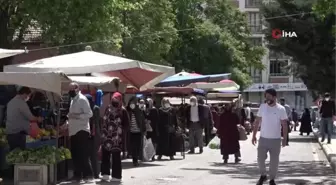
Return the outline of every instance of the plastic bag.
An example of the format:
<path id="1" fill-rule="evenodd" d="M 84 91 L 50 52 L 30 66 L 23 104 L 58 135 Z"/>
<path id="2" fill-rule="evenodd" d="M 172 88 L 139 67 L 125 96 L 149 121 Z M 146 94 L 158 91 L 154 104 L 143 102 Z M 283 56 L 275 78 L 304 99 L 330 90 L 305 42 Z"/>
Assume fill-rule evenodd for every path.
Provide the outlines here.
<path id="1" fill-rule="evenodd" d="M 216 136 L 208 143 L 207 147 L 211 149 L 220 149 L 220 138 L 217 136 Z"/>
<path id="2" fill-rule="evenodd" d="M 40 133 L 40 129 L 36 122 L 30 122 L 30 135 L 32 138 L 36 138 L 39 134 Z"/>
<path id="3" fill-rule="evenodd" d="M 143 157 L 144 161 L 149 161 L 156 153 L 155 148 L 153 144 L 151 139 L 150 138 L 148 139 L 147 140 L 145 136 L 144 138 L 143 153 Z"/>

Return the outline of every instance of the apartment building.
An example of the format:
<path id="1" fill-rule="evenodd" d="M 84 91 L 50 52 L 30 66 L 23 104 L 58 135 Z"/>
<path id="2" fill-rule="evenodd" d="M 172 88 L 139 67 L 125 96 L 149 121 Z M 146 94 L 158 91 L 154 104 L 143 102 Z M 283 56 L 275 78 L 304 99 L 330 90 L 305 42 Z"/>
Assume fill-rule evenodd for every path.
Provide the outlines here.
<path id="1" fill-rule="evenodd" d="M 291 63 L 291 58 L 280 53 L 268 50 L 264 57 L 263 56 L 262 62 L 265 66 L 264 70 L 260 70 L 251 68 L 250 70 L 251 76 L 253 80 L 253 84 L 249 88 L 245 89 L 243 95 L 245 100 L 252 102 L 260 103 L 264 101 L 264 91 L 269 88 L 275 88 L 278 92 L 278 97 L 284 97 L 289 105 L 294 108 L 301 110 L 305 107 L 313 106 L 313 101 L 305 85 L 301 80 L 296 78 L 289 74 L 288 70 L 284 67 Z M 259 8 L 263 0 L 236 0 L 235 3 L 241 11 L 246 12 L 247 16 L 247 20 L 249 24 L 250 29 L 252 33 L 251 38 L 251 42 L 255 45 L 265 46 L 266 42 L 263 32 L 263 22 L 265 21 L 263 18 Z"/>

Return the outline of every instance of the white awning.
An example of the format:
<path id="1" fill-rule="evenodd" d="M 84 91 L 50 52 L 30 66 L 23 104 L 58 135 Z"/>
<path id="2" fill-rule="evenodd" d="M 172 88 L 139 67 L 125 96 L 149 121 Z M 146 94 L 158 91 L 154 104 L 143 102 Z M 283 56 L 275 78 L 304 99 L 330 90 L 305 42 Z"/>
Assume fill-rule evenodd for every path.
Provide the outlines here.
<path id="1" fill-rule="evenodd" d="M 68 76 L 71 80 L 72 81 L 77 83 L 80 85 L 86 85 L 96 87 L 104 91 L 113 92 L 117 90 L 116 86 L 115 85 L 115 81 L 119 81 L 119 87 L 118 91 L 120 92 L 124 92 L 126 88 L 127 84 L 120 82 L 120 79 L 117 77 L 104 77 L 86 76 Z"/>
<path id="2" fill-rule="evenodd" d="M 0 59 L 9 57 L 25 53 L 25 50 L 17 49 L 13 50 L 9 49 L 1 49 L 0 47 Z"/>
<path id="3" fill-rule="evenodd" d="M 0 72 L 0 84 L 3 85 L 13 85 L 26 86 L 28 87 L 42 90 L 55 93 L 61 96 L 62 92 L 62 84 L 65 83 L 70 83 L 71 81 L 65 74 L 56 72 L 41 73 L 25 72 L 26 73 L 20 72 Z"/>

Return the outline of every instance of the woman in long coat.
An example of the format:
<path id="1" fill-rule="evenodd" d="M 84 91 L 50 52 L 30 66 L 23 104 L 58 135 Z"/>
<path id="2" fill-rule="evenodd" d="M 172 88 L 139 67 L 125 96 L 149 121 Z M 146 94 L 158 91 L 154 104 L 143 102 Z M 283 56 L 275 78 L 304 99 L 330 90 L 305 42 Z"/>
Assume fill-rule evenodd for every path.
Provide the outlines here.
<path id="1" fill-rule="evenodd" d="M 161 102 L 162 107 L 159 110 L 159 122 L 157 126 L 158 130 L 157 146 L 156 153 L 158 156 L 158 160 L 161 160 L 162 156 L 169 156 L 172 161 L 176 152 L 175 151 L 174 142 L 177 126 L 177 118 L 176 113 L 172 106 L 170 104 L 169 100 L 165 97 Z"/>
<path id="2" fill-rule="evenodd" d="M 301 124 L 300 129 L 300 135 L 303 135 L 303 133 L 307 133 L 308 136 L 312 131 L 312 127 L 311 123 L 312 121 L 310 116 L 310 112 L 308 108 L 305 108 L 305 111 L 302 116 L 300 120 Z"/>
<path id="3" fill-rule="evenodd" d="M 232 112 L 232 105 L 226 105 L 225 108 L 224 112 L 220 114 L 220 123 L 217 129 L 217 133 L 220 139 L 220 143 L 221 153 L 223 156 L 224 163 L 228 163 L 229 156 L 230 154 L 234 154 L 235 158 L 235 162 L 237 163 L 241 160 L 240 155 L 239 132 L 237 127 L 240 123 L 240 119 L 236 113 Z"/>
<path id="4" fill-rule="evenodd" d="M 157 144 L 158 129 L 157 128 L 159 117 L 158 109 L 154 106 L 154 101 L 150 98 L 148 98 L 147 101 L 146 110 L 145 112 L 146 122 L 147 120 L 152 130 L 150 131 L 147 130 L 147 139 L 151 139 L 153 144 L 156 148 Z M 152 159 L 153 161 L 155 160 L 155 156 L 154 155 Z"/>

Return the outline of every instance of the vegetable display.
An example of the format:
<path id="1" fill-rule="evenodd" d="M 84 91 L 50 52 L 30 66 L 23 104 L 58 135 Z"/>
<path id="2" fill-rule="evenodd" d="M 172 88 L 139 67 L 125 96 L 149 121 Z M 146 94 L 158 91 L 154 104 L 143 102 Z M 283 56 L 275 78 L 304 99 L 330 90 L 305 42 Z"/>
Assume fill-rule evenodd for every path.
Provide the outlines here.
<path id="1" fill-rule="evenodd" d="M 68 160 L 66 159 L 71 159 L 71 154 L 69 150 L 69 149 L 63 147 L 59 148 L 57 148 L 54 146 L 44 146 L 39 148 L 33 149 L 28 149 L 24 150 L 16 149 L 8 153 L 6 157 L 7 162 L 11 164 L 25 163 L 26 164 L 39 164 L 46 165 L 55 164 L 61 161 Z"/>

